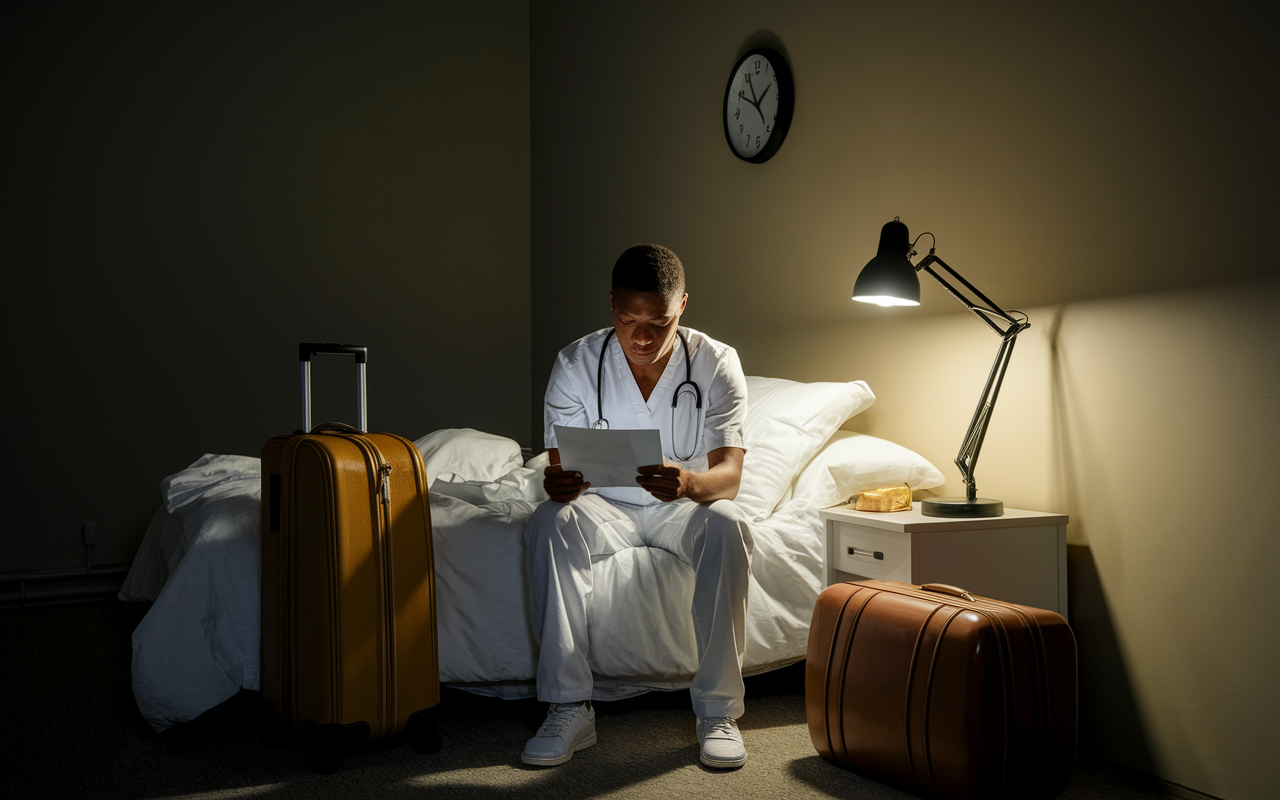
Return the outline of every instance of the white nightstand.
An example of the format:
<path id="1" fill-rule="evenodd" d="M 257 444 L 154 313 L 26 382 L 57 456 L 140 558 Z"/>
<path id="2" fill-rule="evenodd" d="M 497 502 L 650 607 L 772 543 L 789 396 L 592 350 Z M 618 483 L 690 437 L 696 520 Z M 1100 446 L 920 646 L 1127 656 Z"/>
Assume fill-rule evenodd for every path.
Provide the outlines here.
<path id="1" fill-rule="evenodd" d="M 825 527 L 826 546 L 825 569 L 826 584 L 866 578 L 880 578 L 916 584 L 943 583 L 959 586 L 977 595 L 1055 611 L 1067 617 L 1066 515 L 1005 508 L 1004 517 L 956 519 L 923 516 L 918 501 L 910 511 L 878 513 L 856 511 L 850 506 L 838 506 L 820 511 Z"/>

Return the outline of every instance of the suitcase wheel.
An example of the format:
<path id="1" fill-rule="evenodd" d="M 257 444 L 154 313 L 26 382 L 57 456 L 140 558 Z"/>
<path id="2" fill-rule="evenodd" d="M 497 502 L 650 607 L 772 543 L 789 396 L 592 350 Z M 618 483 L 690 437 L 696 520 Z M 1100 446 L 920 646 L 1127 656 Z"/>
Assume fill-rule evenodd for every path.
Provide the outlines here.
<path id="1" fill-rule="evenodd" d="M 406 726 L 406 732 L 411 738 L 411 746 L 417 753 L 430 755 L 439 752 L 442 746 L 442 739 L 435 726 L 435 715 L 433 709 L 423 709 L 411 715 Z"/>
<path id="2" fill-rule="evenodd" d="M 309 758 L 312 771 L 318 774 L 334 774 L 343 767 L 343 754 L 356 750 L 368 741 L 370 728 L 366 722 L 359 722 L 346 725 L 334 724 L 318 724 L 305 720 L 302 726 L 302 750 Z"/>
<path id="3" fill-rule="evenodd" d="M 442 747 L 442 738 L 438 732 L 432 730 L 414 737 L 411 744 L 412 748 L 418 753 L 428 755 L 438 753 Z"/>
<path id="4" fill-rule="evenodd" d="M 340 756 L 332 754 L 318 754 L 314 753 L 310 755 L 310 768 L 314 774 L 323 775 L 331 775 L 340 771 L 343 765 L 343 761 Z"/>

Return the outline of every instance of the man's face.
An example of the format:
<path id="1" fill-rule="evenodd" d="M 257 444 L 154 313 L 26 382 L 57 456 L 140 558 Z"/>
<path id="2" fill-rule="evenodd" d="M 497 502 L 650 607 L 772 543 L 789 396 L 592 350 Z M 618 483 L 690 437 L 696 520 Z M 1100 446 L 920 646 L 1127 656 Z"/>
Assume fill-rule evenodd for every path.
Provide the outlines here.
<path id="1" fill-rule="evenodd" d="M 687 293 L 675 298 L 668 304 L 659 292 L 642 292 L 626 289 L 616 289 L 610 293 L 616 335 L 629 362 L 636 366 L 648 366 L 663 359 L 671 353 L 676 336 L 680 317 L 687 301 Z"/>

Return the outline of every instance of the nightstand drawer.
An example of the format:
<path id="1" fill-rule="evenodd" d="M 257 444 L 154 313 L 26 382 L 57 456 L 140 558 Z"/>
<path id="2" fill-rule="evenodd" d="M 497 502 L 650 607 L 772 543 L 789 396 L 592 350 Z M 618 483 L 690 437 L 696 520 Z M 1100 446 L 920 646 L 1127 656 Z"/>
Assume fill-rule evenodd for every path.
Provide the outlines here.
<path id="1" fill-rule="evenodd" d="M 868 578 L 879 578 L 909 581 L 911 573 L 910 557 L 911 553 L 910 537 L 899 533 L 851 525 L 842 522 L 837 524 L 835 567 L 840 571 Z"/>

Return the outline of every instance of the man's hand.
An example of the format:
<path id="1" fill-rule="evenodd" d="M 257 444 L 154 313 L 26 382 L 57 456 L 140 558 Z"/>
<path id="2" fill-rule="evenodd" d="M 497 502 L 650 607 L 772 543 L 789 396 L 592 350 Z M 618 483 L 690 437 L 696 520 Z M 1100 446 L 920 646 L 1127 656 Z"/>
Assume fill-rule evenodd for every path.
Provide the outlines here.
<path id="1" fill-rule="evenodd" d="M 689 495 L 693 473 L 676 466 L 664 464 L 639 467 L 636 481 L 643 488 L 661 501 L 670 502 Z"/>
<path id="2" fill-rule="evenodd" d="M 637 483 L 662 502 L 670 502 L 682 498 L 687 498 L 701 504 L 709 504 L 721 499 L 733 500 L 738 493 L 745 451 L 741 448 L 727 446 L 710 451 L 707 455 L 709 469 L 701 472 L 690 471 L 670 464 L 643 466 L 638 469 Z"/>
<path id="3" fill-rule="evenodd" d="M 551 500 L 560 503 L 567 503 L 576 499 L 591 484 L 583 481 L 581 472 L 566 471 L 557 463 L 553 463 L 544 469 L 544 488 Z"/>

